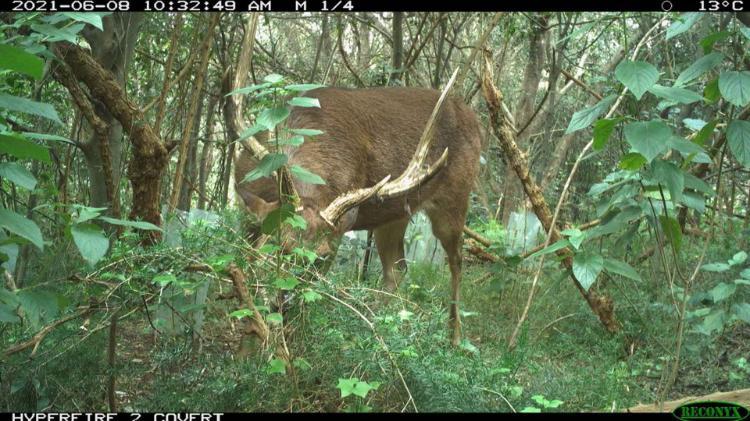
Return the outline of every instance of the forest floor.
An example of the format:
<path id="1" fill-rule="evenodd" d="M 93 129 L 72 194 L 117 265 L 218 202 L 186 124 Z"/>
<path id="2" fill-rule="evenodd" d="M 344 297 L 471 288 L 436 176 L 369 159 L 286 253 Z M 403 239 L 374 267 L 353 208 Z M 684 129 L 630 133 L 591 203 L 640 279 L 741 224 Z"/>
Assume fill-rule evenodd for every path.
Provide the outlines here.
<path id="1" fill-rule="evenodd" d="M 612 288 L 623 330 L 614 336 L 605 332 L 565 276 L 549 277 L 543 283 L 517 348 L 509 353 L 506 341 L 522 308 L 528 288 L 528 273 L 520 280 L 486 277 L 486 268 L 476 264 L 465 269 L 463 313 L 465 343 L 451 348 L 446 338 L 448 268 L 417 266 L 410 268 L 408 279 L 399 291 L 402 298 L 367 314 L 376 325 L 374 332 L 347 307 L 331 300 L 309 304 L 287 323 L 295 328 L 287 340 L 293 356 L 303 358 L 310 366 L 290 374 L 269 373 L 268 359 L 237 358 L 240 334 L 224 315 L 227 309 L 218 307 L 204 330 L 197 353 L 187 338 L 156 339 L 147 323 L 129 324 L 122 334 L 119 387 L 123 410 L 278 411 L 334 411 L 371 409 L 377 411 L 515 411 L 528 410 L 619 411 L 639 403 L 654 402 L 668 357 L 674 348 L 674 322 L 658 300 L 643 306 L 648 297 L 617 296 L 618 288 Z M 687 333 L 680 371 L 667 399 L 749 387 L 748 372 L 736 364 L 739 358 L 750 355 L 750 326 L 736 323 L 712 340 L 700 333 Z M 364 399 L 352 396 L 342 399 L 336 386 L 340 378 L 355 378 L 381 385 Z M 367 290 L 342 276 L 337 285 L 347 291 L 351 304 L 363 312 L 378 300 Z M 388 346 L 387 352 L 377 340 L 378 335 Z M 368 286 L 376 289 L 374 273 Z"/>
<path id="2" fill-rule="evenodd" d="M 658 266 L 647 261 L 638 267 L 644 281 L 602 278 L 594 287 L 612 296 L 622 329 L 617 334 L 606 333 L 566 274 L 553 261 L 546 264 L 530 313 L 514 350 L 508 350 L 508 339 L 526 302 L 535 264 L 506 268 L 465 261 L 461 308 L 464 341 L 457 347 L 451 346 L 446 332 L 450 274 L 446 265 L 411 264 L 396 296 L 385 303 L 379 289 L 379 263 L 374 258 L 368 278 L 358 282 L 354 263 L 334 265 L 325 281 L 308 284 L 323 296 L 315 302 L 305 302 L 293 293 L 283 313 L 288 347 L 296 369 L 275 370 L 269 352 L 240 356 L 241 323 L 228 315 L 240 306 L 235 299 L 218 299 L 229 291 L 223 282 L 212 283 L 201 336 L 195 342 L 190 335 L 156 334 L 147 316 L 141 311 L 119 324 L 115 389 L 120 411 L 472 411 L 623 411 L 639 403 L 654 403 L 675 349 L 675 304 Z M 112 373 L 107 364 L 107 328 L 80 341 L 86 322 L 65 324 L 46 339 L 39 354 L 74 343 L 60 358 L 18 361 L 8 405 L 14 410 L 107 411 L 107 384 Z M 712 336 L 696 332 L 691 320 L 687 320 L 678 376 L 666 400 L 750 387 L 750 325 L 728 321 Z M 184 265 L 186 251 L 146 250 L 135 260 L 127 247 L 113 251 L 113 260 L 129 255 L 130 266 L 117 269 L 132 276 L 133 285 L 147 282 L 171 263 Z M 717 244 L 706 261 L 723 260 L 729 245 Z M 718 279 L 713 275 L 697 280 L 696 293 L 711 287 Z M 358 393 L 342 397 L 340 385 L 363 382 Z M 684 259 L 690 262 L 697 249 L 687 246 Z M 197 249 L 206 250 L 207 239 L 199 234 Z M 740 291 L 744 300 L 750 292 L 746 287 Z"/>

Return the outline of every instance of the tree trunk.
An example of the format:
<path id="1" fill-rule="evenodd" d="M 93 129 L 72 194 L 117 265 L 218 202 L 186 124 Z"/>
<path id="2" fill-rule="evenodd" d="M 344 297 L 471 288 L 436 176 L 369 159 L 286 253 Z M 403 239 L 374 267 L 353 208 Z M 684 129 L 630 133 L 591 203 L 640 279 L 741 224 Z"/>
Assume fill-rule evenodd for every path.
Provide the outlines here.
<path id="1" fill-rule="evenodd" d="M 214 117 L 216 108 L 217 97 L 212 95 L 208 107 L 208 113 L 205 126 L 206 127 L 203 139 L 203 145 L 200 158 L 198 181 L 198 198 L 197 209 L 206 209 L 207 202 L 206 191 L 206 184 L 212 166 L 213 156 L 213 144 L 212 140 L 213 134 Z"/>
<path id="2" fill-rule="evenodd" d="M 535 101 L 545 61 L 544 52 L 544 46 L 545 36 L 548 30 L 548 16 L 540 16 L 540 23 L 534 27 L 529 35 L 529 45 L 528 58 L 524 72 L 524 76 L 521 88 L 522 93 L 516 106 L 514 119 L 519 130 L 527 125 L 534 112 Z M 504 195 L 506 199 L 502 219 L 503 224 L 507 224 L 511 214 L 518 207 L 526 208 L 523 189 L 512 168 L 508 166 L 505 171 L 505 190 Z M 529 131 L 525 130 L 516 141 L 522 151 L 528 152 Z"/>
<path id="3" fill-rule="evenodd" d="M 392 69 L 389 84 L 396 82 L 400 82 L 402 77 L 403 57 L 403 22 L 404 12 L 394 12 L 392 20 L 392 63 L 391 65 Z"/>
<path id="4" fill-rule="evenodd" d="M 107 207 L 111 210 L 120 208 L 114 203 L 110 203 L 110 196 L 113 202 L 119 200 L 118 188 L 121 177 L 123 141 L 123 127 L 107 110 L 101 103 L 93 103 L 97 115 L 107 127 L 106 139 L 107 145 L 103 145 L 98 134 L 87 122 L 87 132 L 91 134 L 80 145 L 88 171 L 90 191 L 90 207 Z M 101 67 L 112 74 L 117 84 L 124 90 L 127 70 L 135 48 L 135 43 L 144 17 L 143 13 L 115 13 L 103 18 L 103 31 L 92 28 L 85 29 L 82 34 L 91 47 L 91 54 Z M 111 174 L 110 186 L 115 189 L 108 195 L 107 173 Z M 110 156 L 102 157 L 102 152 Z"/>
<path id="5" fill-rule="evenodd" d="M 129 138 L 133 145 L 128 174 L 133 191 L 133 202 L 130 217 L 143 220 L 157 225 L 161 223 L 159 204 L 160 181 L 168 160 L 167 152 L 161 140 L 146 121 L 141 109 L 127 97 L 125 91 L 112 73 L 103 68 L 93 57 L 79 47 L 68 43 L 58 43 L 55 47 L 57 55 L 69 65 L 78 79 L 87 86 L 92 97 L 103 104 L 129 134 Z M 152 241 L 159 237 L 158 231 L 150 231 L 146 234 Z"/>

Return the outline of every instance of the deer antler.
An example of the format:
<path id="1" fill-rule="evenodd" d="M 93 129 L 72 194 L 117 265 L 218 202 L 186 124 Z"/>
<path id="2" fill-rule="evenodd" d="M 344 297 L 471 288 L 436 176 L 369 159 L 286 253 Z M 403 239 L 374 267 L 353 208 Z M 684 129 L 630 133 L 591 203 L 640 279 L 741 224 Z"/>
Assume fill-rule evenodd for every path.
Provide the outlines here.
<path id="1" fill-rule="evenodd" d="M 382 200 L 402 196 L 418 188 L 433 177 L 447 162 L 448 148 L 445 149 L 439 159 L 432 164 L 425 167 L 425 161 L 433 138 L 436 119 L 440 112 L 443 104 L 457 77 L 459 69 L 456 69 L 443 90 L 427 122 L 413 157 L 402 174 L 397 178 L 390 182 L 390 174 L 373 186 L 344 193 L 331 202 L 326 209 L 320 212 L 320 216 L 331 226 L 335 226 L 341 216 L 349 210 L 361 204 L 375 196 Z"/>

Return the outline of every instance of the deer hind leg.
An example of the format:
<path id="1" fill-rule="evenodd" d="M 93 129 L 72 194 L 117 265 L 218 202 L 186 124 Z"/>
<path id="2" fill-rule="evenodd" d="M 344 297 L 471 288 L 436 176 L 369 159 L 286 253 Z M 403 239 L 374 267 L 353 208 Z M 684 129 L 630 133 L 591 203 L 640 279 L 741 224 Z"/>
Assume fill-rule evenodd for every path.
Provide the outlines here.
<path id="1" fill-rule="evenodd" d="M 381 262 L 383 270 L 384 285 L 386 290 L 390 292 L 394 291 L 398 288 L 398 284 L 400 280 L 400 271 L 406 271 L 406 264 L 404 252 L 404 234 L 410 218 L 405 218 L 400 220 L 394 221 L 376 228 L 373 232 L 375 242 Z"/>
<path id="2" fill-rule="evenodd" d="M 453 203 L 453 207 L 447 207 L 438 206 L 427 211 L 432 225 L 433 234 L 437 237 L 446 253 L 451 275 L 451 294 L 449 308 L 449 327 L 452 345 L 458 345 L 461 339 L 461 327 L 459 311 L 460 291 L 462 258 L 461 254 L 463 226 L 467 209 L 465 204 L 462 209 L 457 209 L 455 205 L 460 203 L 467 204 L 466 200 L 462 201 L 458 200 Z"/>

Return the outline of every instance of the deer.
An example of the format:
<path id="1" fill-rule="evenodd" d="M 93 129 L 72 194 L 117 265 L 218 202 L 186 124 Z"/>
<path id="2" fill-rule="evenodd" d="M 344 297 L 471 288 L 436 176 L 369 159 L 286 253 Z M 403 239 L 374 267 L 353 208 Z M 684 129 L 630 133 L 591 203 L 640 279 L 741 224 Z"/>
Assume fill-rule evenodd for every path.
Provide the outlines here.
<path id="1" fill-rule="evenodd" d="M 316 129 L 324 133 L 306 140 L 301 146 L 283 151 L 288 155 L 287 165 L 299 165 L 322 177 L 326 184 L 303 183 L 280 170 L 274 175 L 283 179 L 284 193 L 292 195 L 298 211 L 308 224 L 301 238 L 304 245 L 312 248 L 321 259 L 331 259 L 343 234 L 352 230 L 371 230 L 382 266 L 384 290 L 395 292 L 406 268 L 404 235 L 411 216 L 418 211 L 424 211 L 430 220 L 433 232 L 445 251 L 450 272 L 449 334 L 452 345 L 458 345 L 462 336 L 459 309 L 462 256 L 462 237 L 470 196 L 479 170 L 481 145 L 479 124 L 476 114 L 461 100 L 447 95 L 457 76 L 455 71 L 442 93 L 434 89 L 404 87 L 359 88 L 353 89 L 326 87 L 307 91 L 302 96 L 317 99 L 321 107 L 293 107 L 285 123 L 288 128 Z M 241 141 L 242 149 L 235 156 L 235 189 L 245 208 L 255 221 L 261 221 L 272 211 L 280 206 L 278 179 L 263 178 L 249 182 L 241 182 L 268 151 L 258 139 L 251 137 Z M 236 139 L 246 126 L 239 112 L 242 108 L 242 96 L 236 95 L 225 104 L 230 136 Z M 236 74 L 234 89 L 240 86 Z"/>

